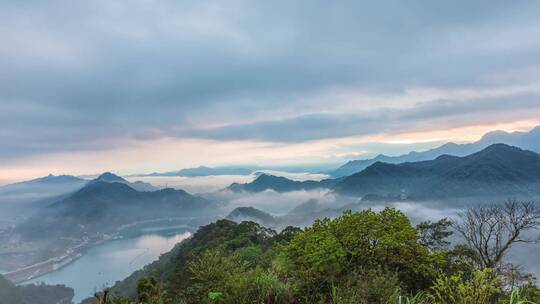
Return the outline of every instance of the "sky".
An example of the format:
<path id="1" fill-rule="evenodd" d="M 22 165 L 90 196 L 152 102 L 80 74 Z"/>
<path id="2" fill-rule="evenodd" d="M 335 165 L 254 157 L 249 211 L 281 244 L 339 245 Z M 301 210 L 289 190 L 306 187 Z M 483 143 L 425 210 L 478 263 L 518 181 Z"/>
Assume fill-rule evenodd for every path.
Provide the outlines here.
<path id="1" fill-rule="evenodd" d="M 540 124 L 540 1 L 386 1 L 169 1 L 138 0 L 68 1 L 0 1 L 0 178 L 0 182 L 34 177 L 50 173 L 89 174 L 110 170 L 123 174 L 176 170 L 185 167 L 251 164 L 264 165 L 336 164 L 381 153 L 394 154 L 427 149 L 448 141 L 463 142 L 474 141 L 490 130 L 523 131 Z"/>

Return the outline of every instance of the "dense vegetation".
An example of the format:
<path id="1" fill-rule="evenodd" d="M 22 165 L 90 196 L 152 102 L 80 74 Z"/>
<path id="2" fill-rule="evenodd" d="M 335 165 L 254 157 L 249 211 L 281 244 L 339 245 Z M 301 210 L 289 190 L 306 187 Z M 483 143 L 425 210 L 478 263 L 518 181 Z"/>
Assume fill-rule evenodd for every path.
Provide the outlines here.
<path id="1" fill-rule="evenodd" d="M 310 227 L 303 229 L 288 227 L 279 233 L 252 222 L 235 223 L 228 220 L 221 220 L 203 227 L 189 240 L 181 244 L 157 262 L 136 273 L 106 293 L 97 295 L 97 303 L 125 304 L 130 303 L 161 304 L 198 303 L 450 303 L 528 303 L 540 301 L 540 292 L 531 276 L 519 274 L 500 263 L 490 268 L 484 267 L 478 252 L 473 246 L 459 245 L 451 248 L 447 238 L 452 234 L 450 221 L 426 222 L 414 227 L 403 213 L 390 207 L 378 212 L 367 210 L 355 213 L 347 212 L 335 219 L 318 220 Z"/>
<path id="2" fill-rule="evenodd" d="M 33 285 L 17 286 L 4 278 L 0 274 L 0 304 L 49 304 L 53 303 L 62 304 L 69 304 L 74 295 L 73 289 L 61 285 L 53 286 L 39 284 L 41 285 Z"/>

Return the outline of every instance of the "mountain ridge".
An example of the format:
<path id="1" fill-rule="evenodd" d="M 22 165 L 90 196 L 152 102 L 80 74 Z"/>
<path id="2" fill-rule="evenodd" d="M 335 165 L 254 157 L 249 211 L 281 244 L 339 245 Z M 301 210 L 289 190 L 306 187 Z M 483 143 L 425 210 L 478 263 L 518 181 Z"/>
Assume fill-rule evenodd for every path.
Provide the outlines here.
<path id="1" fill-rule="evenodd" d="M 483 135 L 480 140 L 472 143 L 462 144 L 458 144 L 451 142 L 446 143 L 438 147 L 420 152 L 414 151 L 398 156 L 389 156 L 380 154 L 373 158 L 368 159 L 352 160 L 334 170 L 327 172 L 333 177 L 339 177 L 348 176 L 357 173 L 378 161 L 389 163 L 398 163 L 431 160 L 441 155 L 447 154 L 457 156 L 464 156 L 481 150 L 493 144 L 502 143 L 528 150 L 540 153 L 540 125 L 527 132 L 507 132 L 498 130 L 489 132 Z"/>
<path id="2" fill-rule="evenodd" d="M 503 144 L 494 144 L 478 152 L 463 157 L 441 156 L 433 160 L 395 164 L 376 162 L 362 171 L 345 178 L 335 186 L 334 191 L 341 194 L 360 196 L 369 194 L 376 195 L 396 195 L 403 194 L 409 197 L 420 198 L 432 197 L 437 198 L 453 196 L 500 195 L 522 195 L 527 196 L 540 194 L 536 187 L 540 182 L 540 154 Z"/>

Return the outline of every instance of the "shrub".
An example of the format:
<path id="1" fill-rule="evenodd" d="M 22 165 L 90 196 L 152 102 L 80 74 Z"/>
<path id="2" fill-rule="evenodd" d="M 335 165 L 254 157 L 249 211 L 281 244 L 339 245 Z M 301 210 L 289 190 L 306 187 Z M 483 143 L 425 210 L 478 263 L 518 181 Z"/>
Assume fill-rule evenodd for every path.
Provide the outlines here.
<path id="1" fill-rule="evenodd" d="M 434 303 L 439 304 L 485 304 L 496 303 L 496 299 L 502 295 L 502 291 L 500 282 L 500 277 L 496 276 L 491 269 L 486 269 L 482 271 L 475 271 L 470 280 L 465 280 L 462 276 L 458 274 L 450 276 L 442 275 L 437 278 L 434 285 L 430 291 L 430 296 Z"/>

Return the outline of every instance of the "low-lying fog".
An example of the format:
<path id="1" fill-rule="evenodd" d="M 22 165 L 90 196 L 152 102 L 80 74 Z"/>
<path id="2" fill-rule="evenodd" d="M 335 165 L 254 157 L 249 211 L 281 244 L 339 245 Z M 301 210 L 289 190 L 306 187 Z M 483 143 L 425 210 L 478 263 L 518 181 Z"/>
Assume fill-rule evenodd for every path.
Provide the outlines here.
<path id="1" fill-rule="evenodd" d="M 125 178 L 131 182 L 140 181 L 146 182 L 158 187 L 168 187 L 182 189 L 190 193 L 195 194 L 217 191 L 225 188 L 234 183 L 248 183 L 253 181 L 259 175 L 255 174 L 249 175 L 230 175 L 208 176 L 191 177 L 175 176 L 135 176 Z M 271 174 L 277 176 L 282 176 L 290 179 L 302 181 L 307 180 L 320 180 L 329 177 L 324 174 L 302 173 L 293 173 L 269 170 L 262 170 L 256 172 Z"/>

